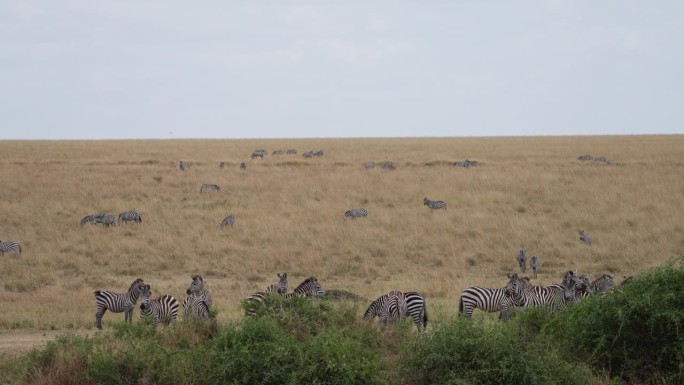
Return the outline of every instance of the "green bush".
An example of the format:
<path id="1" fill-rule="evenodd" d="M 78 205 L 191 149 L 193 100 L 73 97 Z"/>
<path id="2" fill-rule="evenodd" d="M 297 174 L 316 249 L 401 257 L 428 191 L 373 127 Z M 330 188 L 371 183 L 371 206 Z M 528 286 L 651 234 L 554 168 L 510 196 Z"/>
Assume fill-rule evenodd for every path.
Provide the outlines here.
<path id="1" fill-rule="evenodd" d="M 452 322 L 435 327 L 429 335 L 414 338 L 404 347 L 402 369 L 409 384 L 529 384 L 571 384 L 586 385 L 592 381 L 591 370 L 561 355 L 557 346 L 553 341 L 520 333 L 520 327 L 517 322 L 497 323 L 485 322 L 464 318 L 458 318 Z"/>
<path id="2" fill-rule="evenodd" d="M 577 356 L 598 370 L 607 372 L 611 377 L 620 377 L 628 381 L 651 382 L 684 383 L 684 256 L 673 257 L 664 267 L 656 268 L 632 279 L 627 283 L 602 296 L 589 297 L 575 306 L 569 308 L 550 321 L 544 332 L 564 341 L 569 353 Z"/>

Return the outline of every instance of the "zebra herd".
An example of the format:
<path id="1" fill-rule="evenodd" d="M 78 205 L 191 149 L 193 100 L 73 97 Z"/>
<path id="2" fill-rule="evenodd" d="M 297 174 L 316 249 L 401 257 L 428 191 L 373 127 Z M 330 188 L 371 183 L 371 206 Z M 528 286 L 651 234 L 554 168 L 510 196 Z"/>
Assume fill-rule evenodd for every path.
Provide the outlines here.
<path id="1" fill-rule="evenodd" d="M 104 213 L 99 213 L 97 214 L 87 215 L 80 221 L 80 225 L 83 226 L 87 223 L 98 224 L 102 224 L 103 227 L 108 227 L 117 225 L 117 218 L 110 214 Z M 136 211 L 131 210 L 120 213 L 118 217 L 118 224 L 126 223 L 130 221 L 138 223 L 142 223 L 141 215 Z"/>
<path id="2" fill-rule="evenodd" d="M 124 313 L 125 322 L 132 323 L 132 314 L 140 297 L 141 303 L 140 307 L 141 313 L 141 318 L 147 320 L 154 325 L 160 323 L 169 325 L 177 321 L 179 304 L 178 300 L 170 295 L 163 295 L 155 299 L 151 299 L 151 287 L 140 278 L 132 282 L 127 292 L 123 293 L 108 291 L 94 291 L 96 306 L 95 327 L 102 330 L 102 318 L 107 310 L 113 313 Z M 187 319 L 211 319 L 210 309 L 212 304 L 211 294 L 204 288 L 204 281 L 200 275 L 194 275 L 190 286 L 186 292 L 187 296 L 183 302 L 183 316 Z"/>
<path id="3" fill-rule="evenodd" d="M 459 306 L 459 313 L 470 318 L 476 308 L 486 312 L 500 312 L 499 318 L 503 320 L 511 319 L 513 309 L 519 309 L 523 310 L 531 307 L 543 309 L 552 314 L 565 308 L 567 303 L 576 303 L 592 294 L 597 295 L 604 294 L 615 287 L 613 275 L 604 274 L 595 280 L 590 282 L 586 274 L 579 276 L 572 271 L 566 271 L 562 283 L 545 286 L 531 285 L 529 277 L 519 277 L 517 273 L 508 273 L 509 280 L 505 287 L 497 288 L 469 287 L 462 291 Z"/>

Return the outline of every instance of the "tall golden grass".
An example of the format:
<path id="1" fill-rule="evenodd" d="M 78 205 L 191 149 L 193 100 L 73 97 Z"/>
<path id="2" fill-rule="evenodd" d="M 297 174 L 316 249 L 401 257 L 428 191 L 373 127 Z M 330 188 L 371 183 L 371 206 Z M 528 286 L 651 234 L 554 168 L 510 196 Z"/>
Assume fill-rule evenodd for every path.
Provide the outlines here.
<path id="1" fill-rule="evenodd" d="M 0 256 L 0 328 L 92 328 L 95 314 L 94 290 L 124 291 L 137 276 L 146 279 L 157 294 L 170 294 L 182 301 L 192 274 L 201 274 L 211 292 L 220 322 L 243 316 L 240 299 L 277 281 L 276 272 L 288 271 L 291 288 L 310 275 L 316 276 L 325 288 L 347 290 L 372 299 L 392 289 L 421 291 L 427 298 L 433 320 L 456 315 L 461 291 L 470 286 L 502 287 L 509 271 L 517 271 L 516 254 L 521 247 L 540 258 L 539 284 L 558 282 L 567 269 L 591 274 L 614 273 L 617 280 L 660 264 L 676 253 L 684 253 L 684 135 L 652 136 L 463 138 L 89 141 L 0 141 L 0 239 L 20 241 L 24 253 Z M 90 224 L 80 228 L 79 220 L 86 215 L 104 211 L 116 215 L 130 208 L 141 212 L 143 224 L 129 224 L 106 229 Z M 364 161 L 394 161 L 398 166 L 395 171 L 362 168 Z M 575 160 L 581 154 L 603 155 L 616 161 L 615 165 Z M 432 212 L 421 203 L 424 197 L 446 201 L 449 209 Z M 344 211 L 359 207 L 368 207 L 368 218 L 343 220 Z M 480 167 L 466 169 L 448 165 L 464 158 L 480 162 Z M 583 228 L 594 236 L 593 246 L 581 244 L 577 233 Z M 302 159 L 301 152 L 321 148 L 326 153 L 322 158 Z M 228 214 L 236 215 L 235 227 L 218 228 L 220 221 Z M 218 183 L 221 192 L 198 192 L 202 183 Z M 272 150 L 296 148 L 300 155 L 271 156 Z M 268 150 L 266 158 L 251 160 L 249 154 L 259 147 Z M 104 325 L 123 321 L 123 314 L 105 314 Z M 177 168 L 180 159 L 188 166 L 183 173 Z M 239 162 L 247 162 L 247 170 L 239 170 Z"/>

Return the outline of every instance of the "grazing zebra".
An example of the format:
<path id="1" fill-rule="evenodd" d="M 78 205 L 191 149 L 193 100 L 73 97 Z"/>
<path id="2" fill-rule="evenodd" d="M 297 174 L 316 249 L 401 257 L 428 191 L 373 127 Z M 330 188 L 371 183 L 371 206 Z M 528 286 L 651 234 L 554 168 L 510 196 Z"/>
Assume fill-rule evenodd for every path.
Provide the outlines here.
<path id="1" fill-rule="evenodd" d="M 587 276 L 583 274 L 580 278 L 580 281 L 585 284 L 588 288 L 590 293 L 597 294 L 603 294 L 615 287 L 614 280 L 614 275 L 602 274 L 600 277 L 590 282 Z"/>
<path id="2" fill-rule="evenodd" d="M 453 163 L 454 166 L 467 168 L 471 167 L 475 167 L 478 166 L 478 162 L 476 161 L 471 161 L 467 159 L 463 160 L 465 161 L 457 161 Z"/>
<path id="3" fill-rule="evenodd" d="M 224 169 L 225 165 L 225 162 L 221 161 L 219 164 L 219 168 Z"/>
<path id="4" fill-rule="evenodd" d="M 202 193 L 204 191 L 211 191 L 220 192 L 220 188 L 218 185 L 214 184 L 202 184 L 200 188 L 200 193 Z"/>
<path id="5" fill-rule="evenodd" d="M 319 149 L 320 150 L 311 150 L 307 152 L 302 154 L 303 159 L 304 158 L 322 157 L 324 154 L 323 150 Z"/>
<path id="6" fill-rule="evenodd" d="M 150 300 L 151 292 L 150 285 L 148 284 L 143 285 L 141 293 L 141 303 L 140 307 L 141 311 L 141 319 L 147 319 L 154 325 L 160 323 L 168 325 L 172 323 L 176 322 L 179 304 L 175 298 L 169 295 L 164 295 L 156 299 Z"/>
<path id="7" fill-rule="evenodd" d="M 567 302 L 575 301 L 575 284 L 566 287 L 557 284 L 553 284 L 546 287 L 532 286 L 523 279 L 518 278 L 517 274 L 513 274 L 506 288 L 507 294 L 511 296 L 515 304 L 525 309 L 529 307 L 535 307 L 547 310 L 551 314 L 564 308 Z"/>
<path id="8" fill-rule="evenodd" d="M 344 220 L 348 217 L 353 218 L 351 219 L 362 217 L 367 217 L 369 211 L 365 208 L 355 208 L 357 209 L 352 209 L 345 212 L 344 215 Z"/>
<path id="9" fill-rule="evenodd" d="M 390 292 L 378 298 L 370 304 L 364 314 L 363 319 L 365 321 L 370 321 L 377 316 L 382 324 L 394 323 L 396 321 L 400 321 L 406 318 L 408 314 L 407 304 L 404 294 L 399 291 L 390 291 Z"/>
<path id="10" fill-rule="evenodd" d="M 585 230 L 580 230 L 579 233 L 579 239 L 584 243 L 590 245 L 592 244 L 592 237 L 590 233 L 583 231 Z"/>
<path id="11" fill-rule="evenodd" d="M 231 227 L 233 226 L 235 221 L 235 217 L 233 215 L 229 215 L 224 218 L 220 224 L 221 229 L 222 228 L 225 226 L 230 225 Z"/>
<path id="12" fill-rule="evenodd" d="M 284 151 L 282 150 L 276 150 L 272 152 L 272 155 L 283 155 L 284 153 Z"/>
<path id="13" fill-rule="evenodd" d="M 416 292 L 405 292 L 404 295 L 406 303 L 408 315 L 411 316 L 419 332 L 420 331 L 425 330 L 428 322 L 427 303 L 424 297 L 420 293 Z"/>
<path id="14" fill-rule="evenodd" d="M 286 154 L 291 155 L 295 155 L 297 154 L 297 150 L 295 149 L 288 149 L 286 153 Z"/>
<path id="15" fill-rule="evenodd" d="M 185 170 L 185 166 L 182 160 L 181 162 L 180 160 L 179 164 L 179 168 L 182 172 L 183 171 Z"/>
<path id="16" fill-rule="evenodd" d="M 283 284 L 286 286 L 287 274 L 279 275 L 280 281 L 278 285 L 270 285 L 266 290 L 250 294 L 243 302 L 246 304 L 245 309 L 245 314 L 248 316 L 257 316 L 257 303 L 263 303 L 268 296 L 280 294 L 281 297 L 285 299 L 289 299 L 297 297 L 307 297 L 320 298 L 325 295 L 325 291 L 320 285 L 318 281 L 315 277 L 310 277 L 305 280 L 290 293 L 282 292 Z"/>
<path id="17" fill-rule="evenodd" d="M 211 313 L 207 304 L 203 299 L 198 296 L 192 295 L 187 296 L 183 302 L 183 315 L 185 319 L 207 319 L 211 317 Z"/>
<path id="18" fill-rule="evenodd" d="M 143 222 L 139 213 L 131 210 L 131 211 L 122 212 L 118 217 L 118 223 L 132 221 L 139 223 Z"/>
<path id="19" fill-rule="evenodd" d="M 263 158 L 265 154 L 265 150 L 256 150 L 251 154 L 251 158 L 254 159 L 258 157 L 262 159 L 264 159 Z"/>
<path id="20" fill-rule="evenodd" d="M 593 157 L 592 156 L 587 154 L 588 155 L 581 155 L 577 157 L 578 160 L 583 161 L 589 161 L 593 159 Z"/>
<path id="21" fill-rule="evenodd" d="M 364 162 L 364 166 L 363 164 L 365 170 L 366 170 L 370 169 L 375 168 L 375 163 L 373 162 L 366 162 L 365 164 Z"/>
<path id="22" fill-rule="evenodd" d="M 537 274 L 539 266 L 539 261 L 538 256 L 534 255 L 531 257 L 530 266 L 532 270 L 533 274 L 533 275 L 535 279 L 537 278 Z"/>
<path id="23" fill-rule="evenodd" d="M 381 167 L 385 170 L 389 170 L 391 171 L 396 169 L 396 164 L 393 162 L 382 162 Z"/>
<path id="24" fill-rule="evenodd" d="M 239 168 L 241 169 L 245 169 L 247 168 L 246 163 L 242 162 L 241 164 L 240 162 Z"/>
<path id="25" fill-rule="evenodd" d="M 111 225 L 115 223 L 114 217 L 111 215 L 103 213 L 97 213 L 99 214 L 89 215 L 85 216 L 80 222 L 81 226 L 89 222 L 95 224 L 101 223 L 103 226 L 107 226 Z"/>
<path id="26" fill-rule="evenodd" d="M 0 255 L 4 255 L 5 251 L 6 252 L 14 251 L 20 253 L 22 252 L 21 246 L 17 242 L 13 241 L 8 241 L 4 242 L 0 241 Z"/>
<path id="27" fill-rule="evenodd" d="M 423 201 L 425 205 L 429 208 L 434 210 L 438 209 L 442 209 L 446 210 L 447 209 L 446 204 L 444 201 L 432 201 L 425 197 Z"/>
<path id="28" fill-rule="evenodd" d="M 116 313 L 125 312 L 125 321 L 132 323 L 132 314 L 138 299 L 143 289 L 144 283 L 142 279 L 138 278 L 131 285 L 126 293 L 117 293 L 109 291 L 94 291 L 97 306 L 96 317 L 96 321 L 95 325 L 98 329 L 102 329 L 102 318 L 106 310 Z"/>
<path id="29" fill-rule="evenodd" d="M 472 317 L 474 309 L 478 308 L 485 312 L 500 312 L 500 319 L 505 320 L 510 319 L 511 311 L 514 306 L 512 297 L 506 293 L 506 288 L 493 288 L 469 287 L 462 292 L 459 304 L 459 313 L 468 318 Z"/>
<path id="30" fill-rule="evenodd" d="M 525 273 L 526 269 L 526 261 L 527 259 L 526 254 L 526 250 L 524 249 L 520 249 L 517 255 L 517 261 L 519 266 L 522 273 Z"/>
<path id="31" fill-rule="evenodd" d="M 191 285 L 189 287 L 186 291 L 186 295 L 192 295 L 196 296 L 206 302 L 207 306 L 211 309 L 212 302 L 212 298 L 209 292 L 205 289 L 203 279 L 200 275 L 195 275 L 191 277 L 192 279 Z"/>

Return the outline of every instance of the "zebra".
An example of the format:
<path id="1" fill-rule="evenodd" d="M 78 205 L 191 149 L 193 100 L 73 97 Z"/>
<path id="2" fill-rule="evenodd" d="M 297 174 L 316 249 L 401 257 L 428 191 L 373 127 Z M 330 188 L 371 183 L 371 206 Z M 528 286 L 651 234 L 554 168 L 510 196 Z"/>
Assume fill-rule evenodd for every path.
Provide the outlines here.
<path id="1" fill-rule="evenodd" d="M 279 278 L 279 282 L 276 284 L 272 284 L 267 287 L 266 292 L 267 293 L 277 293 L 281 295 L 286 294 L 288 289 L 288 280 L 287 273 L 285 272 L 283 273 L 276 273 Z"/>
<path id="2" fill-rule="evenodd" d="M 535 279 L 537 278 L 537 274 L 539 266 L 539 261 L 538 256 L 534 255 L 531 257 L 530 266 L 532 270 L 533 274 L 533 275 Z"/>
<path id="3" fill-rule="evenodd" d="M 443 201 L 437 200 L 439 201 L 432 201 L 426 197 L 425 197 L 423 201 L 424 205 L 433 210 L 442 209 L 446 210 L 447 208 L 446 203 Z"/>
<path id="4" fill-rule="evenodd" d="M 225 217 L 220 224 L 221 229 L 222 228 L 225 226 L 230 225 L 232 228 L 233 226 L 235 221 L 235 217 L 233 215 L 229 215 Z"/>
<path id="5" fill-rule="evenodd" d="M 91 215 L 84 216 L 80 223 L 82 227 L 86 223 L 90 222 L 94 224 L 100 223 L 103 227 L 116 226 L 116 219 L 113 215 L 102 213 Z"/>
<path id="6" fill-rule="evenodd" d="M 307 297 L 320 298 L 325 295 L 325 291 L 320 285 L 317 279 L 313 276 L 306 279 L 290 293 L 286 293 L 287 281 L 287 276 L 285 272 L 283 275 L 278 274 L 280 280 L 278 285 L 271 285 L 267 287 L 266 291 L 262 291 L 250 294 L 243 302 L 245 303 L 245 314 L 248 316 L 256 316 L 257 312 L 256 303 L 263 303 L 266 298 L 271 295 L 275 295 L 279 294 L 283 299 L 291 299 L 297 297 Z M 283 288 L 285 288 L 285 292 L 283 292 Z"/>
<path id="7" fill-rule="evenodd" d="M 393 162 L 382 162 L 381 167 L 385 170 L 389 170 L 391 171 L 396 169 L 396 164 Z"/>
<path id="8" fill-rule="evenodd" d="M 586 275 L 581 275 L 580 279 L 588 288 L 590 293 L 597 294 L 603 294 L 615 287 L 614 280 L 614 275 L 602 274 L 600 277 L 590 282 Z"/>
<path id="9" fill-rule="evenodd" d="M 295 155 L 297 154 L 297 150 L 295 149 L 288 149 L 286 153 L 288 155 Z"/>
<path id="10" fill-rule="evenodd" d="M 518 253 L 516 258 L 520 269 L 522 273 L 525 273 L 526 269 L 526 262 L 527 258 L 525 249 L 521 249 Z"/>
<path id="11" fill-rule="evenodd" d="M 375 168 L 375 163 L 373 162 L 366 162 L 365 164 L 364 162 L 364 166 L 363 164 L 365 170 L 366 170 L 370 169 Z"/>
<path id="12" fill-rule="evenodd" d="M 189 287 L 186 291 L 186 295 L 194 295 L 200 298 L 205 301 L 208 307 L 211 308 L 212 302 L 212 298 L 210 293 L 205 289 L 204 284 L 203 278 L 199 275 L 195 275 L 191 277 L 192 279 L 191 285 Z"/>
<path id="13" fill-rule="evenodd" d="M 284 151 L 282 150 L 276 150 L 272 152 L 272 155 L 283 155 L 284 153 Z"/>
<path id="14" fill-rule="evenodd" d="M 465 161 L 457 161 L 453 163 L 453 166 L 461 167 L 466 168 L 474 167 L 478 166 L 478 162 L 476 161 L 471 161 L 467 159 L 463 160 Z"/>
<path id="15" fill-rule="evenodd" d="M 204 300 L 198 296 L 191 295 L 186 297 L 184 301 L 182 306 L 184 319 L 206 319 L 211 318 L 211 314 L 208 306 L 205 300 Z"/>
<path id="16" fill-rule="evenodd" d="M 313 158 L 313 156 L 314 156 L 312 151 L 307 151 L 309 152 L 306 152 L 302 154 L 302 158 Z"/>
<path id="17" fill-rule="evenodd" d="M 144 283 L 142 279 L 138 278 L 131 285 L 126 293 L 119 293 L 108 291 L 102 291 L 98 290 L 94 292 L 97 308 L 95 325 L 97 329 L 102 329 L 102 318 L 106 310 L 116 313 L 125 312 L 125 321 L 132 323 L 132 314 L 138 299 L 143 289 Z"/>
<path id="18" fill-rule="evenodd" d="M 220 167 L 218 168 L 224 169 L 225 165 L 225 162 L 221 161 L 218 166 Z"/>
<path id="19" fill-rule="evenodd" d="M 348 217 L 353 219 L 356 218 L 363 217 L 367 217 L 369 211 L 365 208 L 355 208 L 357 209 L 352 209 L 345 212 L 344 215 L 344 219 L 348 218 Z"/>
<path id="20" fill-rule="evenodd" d="M 164 295 L 156 299 L 150 300 L 151 290 L 149 284 L 144 284 L 141 293 L 141 303 L 140 308 L 141 312 L 140 317 L 144 320 L 149 320 L 153 325 L 157 325 L 159 323 L 169 325 L 176 322 L 179 304 L 177 300 L 172 296 L 168 295 Z"/>
<path id="21" fill-rule="evenodd" d="M 115 226 L 116 224 L 116 219 L 113 215 L 107 214 L 99 218 L 99 223 L 101 223 L 104 227 Z"/>
<path id="22" fill-rule="evenodd" d="M 202 193 L 204 191 L 211 191 L 220 192 L 220 188 L 218 185 L 214 184 L 202 184 L 200 188 L 200 193 Z"/>
<path id="23" fill-rule="evenodd" d="M 245 169 L 247 168 L 246 163 L 242 162 L 241 164 L 240 162 L 239 168 L 241 169 Z"/>
<path id="24" fill-rule="evenodd" d="M 579 238 L 582 242 L 586 244 L 591 245 L 593 240 L 591 234 L 583 230 L 579 230 Z"/>
<path id="25" fill-rule="evenodd" d="M 564 308 L 567 302 L 575 301 L 576 296 L 574 284 L 566 287 L 558 284 L 553 284 L 546 287 L 536 286 L 532 286 L 527 280 L 518 278 L 517 274 L 513 274 L 506 288 L 507 295 L 511 296 L 515 304 L 525 309 L 531 307 L 535 307 L 547 310 L 551 314 Z"/>
<path id="26" fill-rule="evenodd" d="M 183 162 L 184 161 L 180 161 L 179 163 L 179 167 L 180 171 L 184 171 L 185 170 L 185 166 Z"/>
<path id="27" fill-rule="evenodd" d="M 365 321 L 370 321 L 377 316 L 380 320 L 380 323 L 384 325 L 405 319 L 408 314 L 408 310 L 406 300 L 404 294 L 399 291 L 390 291 L 390 292 L 378 298 L 370 304 L 364 314 L 363 319 Z"/>
<path id="28" fill-rule="evenodd" d="M 420 293 L 411 291 L 413 292 L 405 292 L 404 295 L 406 303 L 407 311 L 408 315 L 413 319 L 414 323 L 419 331 L 423 331 L 426 329 L 428 321 L 427 304 L 426 300 Z"/>
<path id="29" fill-rule="evenodd" d="M 265 152 L 265 150 L 256 150 L 251 154 L 251 158 L 254 159 L 258 157 L 262 159 L 263 159 Z"/>
<path id="30" fill-rule="evenodd" d="M 577 157 L 577 160 L 584 161 L 589 161 L 593 159 L 594 158 L 590 155 L 586 154 L 587 155 L 581 155 Z"/>
<path id="31" fill-rule="evenodd" d="M 4 242 L 0 241 L 0 255 L 4 255 L 5 252 L 15 251 L 21 254 L 22 250 L 20 244 L 14 241 L 8 241 Z"/>
<path id="32" fill-rule="evenodd" d="M 500 319 L 505 320 L 510 319 L 510 315 L 514 305 L 512 297 L 507 295 L 506 288 L 484 288 L 475 286 L 467 288 L 462 292 L 459 304 L 459 314 L 463 315 L 468 318 L 472 317 L 474 309 L 478 308 L 485 312 L 500 312 Z"/>
<path id="33" fill-rule="evenodd" d="M 139 213 L 131 210 L 131 211 L 122 212 L 118 217 L 118 223 L 132 221 L 139 223 L 143 222 Z"/>
<path id="34" fill-rule="evenodd" d="M 325 295 L 325 291 L 320 285 L 316 277 L 311 276 L 305 280 L 293 290 L 293 293 L 288 293 L 284 295 L 287 298 L 291 298 L 294 296 L 303 296 L 317 298 L 321 298 Z"/>

